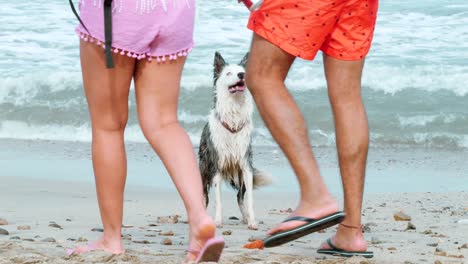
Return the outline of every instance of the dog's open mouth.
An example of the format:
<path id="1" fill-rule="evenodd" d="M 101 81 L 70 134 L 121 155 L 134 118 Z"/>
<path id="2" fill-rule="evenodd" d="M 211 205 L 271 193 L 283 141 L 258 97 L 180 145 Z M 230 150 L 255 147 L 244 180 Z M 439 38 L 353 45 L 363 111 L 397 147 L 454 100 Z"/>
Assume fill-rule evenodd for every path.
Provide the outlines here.
<path id="1" fill-rule="evenodd" d="M 245 89 L 245 84 L 243 80 L 238 81 L 236 84 L 235 84 L 228 87 L 228 89 L 230 93 L 243 92 Z"/>

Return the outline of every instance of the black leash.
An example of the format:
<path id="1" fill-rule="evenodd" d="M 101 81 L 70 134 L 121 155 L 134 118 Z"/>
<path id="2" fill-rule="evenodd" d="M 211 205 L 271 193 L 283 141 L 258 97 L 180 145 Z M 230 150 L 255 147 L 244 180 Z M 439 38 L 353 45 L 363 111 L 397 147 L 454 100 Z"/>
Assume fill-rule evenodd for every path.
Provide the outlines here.
<path id="1" fill-rule="evenodd" d="M 105 39 L 105 50 L 106 62 L 107 68 L 113 68 L 115 67 L 112 55 L 112 49 L 111 51 L 112 45 L 112 0 L 104 0 L 104 17 Z M 69 0 L 70 5 L 73 12 L 82 26 L 87 32 L 90 37 L 92 35 L 91 34 L 81 19 L 78 13 L 75 8 L 72 0 Z"/>

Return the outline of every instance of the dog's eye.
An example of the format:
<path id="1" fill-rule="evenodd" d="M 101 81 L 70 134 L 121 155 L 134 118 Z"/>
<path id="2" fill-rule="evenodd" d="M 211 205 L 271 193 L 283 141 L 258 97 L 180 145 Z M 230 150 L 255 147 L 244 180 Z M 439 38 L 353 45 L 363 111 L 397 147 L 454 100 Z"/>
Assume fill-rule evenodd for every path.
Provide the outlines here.
<path id="1" fill-rule="evenodd" d="M 232 72 L 228 72 L 226 75 L 228 76 L 232 75 Z"/>

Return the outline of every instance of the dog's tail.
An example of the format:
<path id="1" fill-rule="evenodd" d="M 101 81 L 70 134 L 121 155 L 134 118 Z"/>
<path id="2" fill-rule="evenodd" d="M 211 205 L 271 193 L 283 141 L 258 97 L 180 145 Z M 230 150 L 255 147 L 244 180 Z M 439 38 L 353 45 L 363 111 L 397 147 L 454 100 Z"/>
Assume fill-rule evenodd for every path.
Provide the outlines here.
<path id="1" fill-rule="evenodd" d="M 253 172 L 253 188 L 256 189 L 260 187 L 262 187 L 270 185 L 272 182 L 272 178 L 268 173 L 261 171 L 257 169 L 254 169 Z"/>

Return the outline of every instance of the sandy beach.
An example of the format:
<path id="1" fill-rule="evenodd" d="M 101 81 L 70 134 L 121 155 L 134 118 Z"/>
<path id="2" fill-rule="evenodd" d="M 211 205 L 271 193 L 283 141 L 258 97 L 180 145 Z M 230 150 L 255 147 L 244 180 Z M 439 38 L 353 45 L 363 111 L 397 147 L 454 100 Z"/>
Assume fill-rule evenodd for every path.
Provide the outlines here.
<path id="1" fill-rule="evenodd" d="M 126 192 L 123 236 L 127 254 L 112 256 L 97 252 L 71 257 L 66 256 L 66 249 L 100 237 L 100 219 L 95 195 L 90 157 L 89 143 L 50 141 L 29 141 L 0 139 L 0 188 L 0 263 L 181 263 L 187 247 L 188 226 L 182 203 L 160 161 L 146 144 L 128 144 L 129 172 Z M 234 218 L 240 216 L 235 199 L 235 193 L 226 186 L 223 193 L 224 207 L 224 226 L 217 232 L 224 235 L 228 245 L 220 263 L 467 263 L 468 205 L 468 169 L 466 152 L 440 149 L 412 148 L 374 149 L 370 150 L 363 218 L 365 236 L 369 243 L 369 250 L 376 252 L 373 259 L 354 258 L 350 259 L 318 255 L 316 251 L 321 242 L 333 234 L 334 228 L 305 237 L 287 245 L 267 250 L 249 250 L 241 247 L 251 238 L 260 237 L 271 227 L 286 218 L 289 208 L 294 208 L 297 200 L 297 185 L 288 164 L 279 150 L 273 147 L 255 148 L 255 165 L 269 172 L 274 178 L 273 185 L 255 192 L 255 207 L 257 219 L 260 223 L 258 231 L 248 230 L 246 226 Z M 341 189 L 336 163 L 335 151 L 331 148 L 317 148 L 316 155 L 328 185 L 337 199 L 341 200 Z M 395 221 L 394 214 L 401 211 L 411 217 L 411 221 Z M 163 217 L 179 215 L 176 223 L 168 223 Z M 209 210 L 213 214 L 212 203 Z"/>

